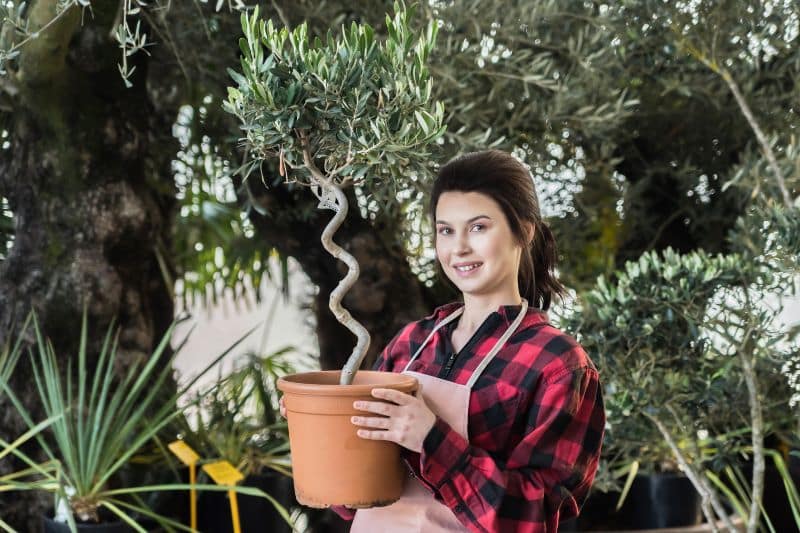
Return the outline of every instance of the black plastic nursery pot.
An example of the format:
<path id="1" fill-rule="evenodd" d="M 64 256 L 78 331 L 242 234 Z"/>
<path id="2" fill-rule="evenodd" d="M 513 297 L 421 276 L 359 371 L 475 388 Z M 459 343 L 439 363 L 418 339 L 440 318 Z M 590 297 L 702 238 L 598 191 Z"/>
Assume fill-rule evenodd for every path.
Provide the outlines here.
<path id="1" fill-rule="evenodd" d="M 641 475 L 636 477 L 628 495 L 618 515 L 620 524 L 625 529 L 651 529 L 688 526 L 699 524 L 702 519 L 701 498 L 687 477 L 677 473 L 662 473 L 650 475 Z"/>
<path id="2" fill-rule="evenodd" d="M 621 526 L 619 521 L 619 517 L 615 510 L 616 505 L 620 497 L 621 493 L 617 491 L 604 492 L 597 490 L 592 490 L 583 504 L 578 517 L 572 524 L 568 522 L 560 525 L 559 529 L 566 531 L 599 531 L 620 530 Z"/>
<path id="3" fill-rule="evenodd" d="M 291 533 L 291 528 L 284 520 L 270 501 L 259 497 L 236 494 L 242 533 L 261 533 L 267 531 L 271 533 Z M 205 533 L 233 533 L 231 510 L 227 492 L 215 492 L 207 491 L 200 494 L 198 502 L 198 530 Z M 275 472 L 270 471 L 260 474 L 247 476 L 243 483 L 244 486 L 257 488 L 270 495 L 288 509 L 297 505 L 291 478 Z"/>
<path id="4" fill-rule="evenodd" d="M 762 498 L 763 506 L 776 532 L 785 533 L 800 533 L 795 521 L 782 477 L 771 459 L 767 456 L 765 465 L 764 480 L 764 490 Z M 795 455 L 789 455 L 787 462 L 787 467 L 792 480 L 796 486 L 800 488 L 800 458 Z M 746 479 L 751 479 L 752 473 L 752 462 L 748 461 L 743 464 L 743 473 Z"/>
<path id="5" fill-rule="evenodd" d="M 134 531 L 132 528 L 123 522 L 110 522 L 106 523 L 93 524 L 87 523 L 77 523 L 77 531 L 80 533 L 128 533 Z M 43 529 L 44 533 L 70 533 L 69 525 L 65 523 L 55 521 L 47 517 L 43 517 Z"/>

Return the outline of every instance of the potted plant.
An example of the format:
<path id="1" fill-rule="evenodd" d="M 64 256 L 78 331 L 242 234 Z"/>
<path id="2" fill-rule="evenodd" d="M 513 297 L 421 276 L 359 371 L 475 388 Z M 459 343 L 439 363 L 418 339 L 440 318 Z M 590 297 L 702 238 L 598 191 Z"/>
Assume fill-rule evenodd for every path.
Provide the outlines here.
<path id="1" fill-rule="evenodd" d="M 40 330 L 35 318 L 36 354 L 31 354 L 35 386 L 48 419 L 55 418 L 45 432 L 35 435 L 49 461 L 56 464 L 57 483 L 44 487 L 54 493 L 56 514 L 61 520 L 43 517 L 45 531 L 146 531 L 138 521 L 148 519 L 166 527 L 188 530 L 186 526 L 156 513 L 143 504 L 139 495 L 162 491 L 187 490 L 193 487 L 180 483 L 132 486 L 119 483 L 120 475 L 138 452 L 179 414 L 176 401 L 210 368 L 234 347 L 229 348 L 189 382 L 173 391 L 167 388 L 174 355 L 167 354 L 172 328 L 165 335 L 151 355 L 122 369 L 116 363 L 118 346 L 113 326 L 109 327 L 95 365 L 90 374 L 87 341 L 87 319 L 84 313 L 77 355 L 65 365 L 60 364 L 53 347 Z M 36 428 L 29 413 L 12 391 L 6 389 L 9 398 L 29 427 Z M 268 498 L 261 490 L 237 486 L 236 491 Z M 202 485 L 193 488 L 203 490 L 228 490 L 229 487 Z"/>
<path id="2" fill-rule="evenodd" d="M 185 408 L 187 416 L 178 418 L 174 431 L 202 457 L 201 462 L 227 460 L 244 475 L 243 485 L 258 488 L 271 495 L 282 508 L 278 510 L 273 502 L 246 496 L 240 498 L 238 503 L 241 525 L 243 532 L 262 530 L 266 523 L 276 531 L 291 531 L 291 526 L 281 517 L 288 514 L 288 509 L 296 504 L 292 488 L 288 432 L 285 421 L 277 415 L 278 401 L 275 382 L 279 377 L 293 372 L 295 367 L 288 355 L 296 362 L 299 353 L 292 347 L 285 347 L 265 356 L 249 353 L 243 356 L 245 363 L 217 381 L 209 390 L 199 392 Z M 205 493 L 200 495 L 200 513 L 198 522 L 205 529 L 223 532 L 231 529 L 230 507 L 223 494 Z"/>
<path id="3" fill-rule="evenodd" d="M 759 502 L 763 488 L 765 434 L 784 423 L 788 394 L 778 371 L 786 353 L 775 343 L 776 311 L 760 303 L 767 293 L 781 290 L 792 271 L 783 260 L 799 253 L 793 209 L 761 207 L 741 221 L 731 241 L 738 244 L 738 253 L 710 256 L 700 251 L 682 255 L 668 249 L 662 254 L 651 252 L 630 263 L 611 281 L 601 277 L 594 289 L 583 295 L 577 311 L 566 317 L 567 326 L 595 359 L 603 377 L 609 426 L 603 452 L 607 459 L 622 458 L 627 463 L 640 465 L 639 472 L 658 475 L 661 479 L 630 476 L 628 487 L 642 485 L 683 483 L 696 489 L 705 518 L 732 530 L 734 526 L 722 499 L 735 508 L 743 522 L 755 524 L 761 512 Z M 741 452 L 753 457 L 753 472 L 749 484 L 754 498 L 746 502 L 722 482 L 721 471 L 729 471 Z M 626 523 L 631 527 L 660 527 L 685 524 L 666 518 L 658 523 Z M 773 229 L 760 237 L 765 227 Z M 649 512 L 650 519 L 659 513 Z"/>
<path id="4" fill-rule="evenodd" d="M 421 181 L 426 175 L 430 145 L 443 135 L 443 106 L 431 103 L 431 80 L 425 64 L 434 44 L 437 26 L 432 22 L 417 37 L 409 25 L 413 12 L 396 3 L 394 16 L 386 16 L 386 41 L 379 42 L 371 26 L 354 23 L 337 37 L 332 34 L 310 40 L 305 23 L 291 31 L 259 20 L 258 11 L 242 16 L 242 73 L 229 71 L 238 87 L 230 87 L 224 108 L 238 118 L 245 135 L 243 142 L 251 158 L 243 169 L 247 175 L 265 159 L 277 159 L 280 173 L 290 183 L 309 186 L 320 200 L 320 207 L 336 211 L 320 240 L 327 251 L 347 264 L 348 274 L 330 295 L 330 311 L 359 339 L 343 370 L 296 374 L 279 379 L 278 386 L 285 395 L 297 499 L 310 507 L 326 507 L 332 504 L 362 507 L 392 503 L 400 496 L 405 474 L 399 459 L 399 447 L 392 443 L 359 439 L 349 418 L 357 412 L 351 407 L 355 399 L 371 399 L 370 392 L 374 387 L 391 387 L 408 393 L 416 389 L 416 379 L 398 374 L 357 371 L 369 347 L 369 333 L 341 305 L 342 298 L 358 277 L 359 269 L 355 258 L 333 242 L 333 236 L 347 215 L 348 199 L 344 189 L 350 188 L 367 201 L 393 201 L 392 184 L 400 179 Z"/>

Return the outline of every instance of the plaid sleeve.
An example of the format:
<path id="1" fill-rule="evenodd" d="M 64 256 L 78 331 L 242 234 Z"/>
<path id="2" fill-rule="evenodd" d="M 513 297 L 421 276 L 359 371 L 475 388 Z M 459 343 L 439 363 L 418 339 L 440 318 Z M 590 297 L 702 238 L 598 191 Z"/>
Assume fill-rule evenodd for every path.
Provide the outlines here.
<path id="1" fill-rule="evenodd" d="M 402 338 L 407 328 L 403 328 L 387 345 L 377 358 L 371 370 L 388 371 L 392 371 L 394 360 L 396 355 L 401 355 L 396 353 Z M 354 519 L 356 511 L 344 506 L 332 506 L 329 508 L 343 519 L 349 521 Z"/>
<path id="2" fill-rule="evenodd" d="M 525 434 L 508 457 L 503 460 L 471 445 L 440 418 L 424 441 L 420 462 L 422 475 L 436 490 L 441 499 L 470 531 L 556 533 L 559 520 L 576 516 L 597 470 L 605 418 L 597 370 L 586 366 L 576 369 L 564 369 L 540 383 L 526 412 L 513 413 L 511 415 L 527 417 Z"/>

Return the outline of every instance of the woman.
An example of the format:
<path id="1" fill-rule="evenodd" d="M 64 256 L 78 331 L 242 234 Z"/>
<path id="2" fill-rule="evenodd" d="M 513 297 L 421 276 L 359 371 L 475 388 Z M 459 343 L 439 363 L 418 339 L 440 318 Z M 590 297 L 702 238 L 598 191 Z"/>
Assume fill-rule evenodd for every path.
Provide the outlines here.
<path id="1" fill-rule="evenodd" d="M 463 302 L 440 306 L 429 316 L 402 329 L 380 355 L 374 369 L 414 374 L 422 385 L 417 397 L 387 389 L 373 389 L 373 396 L 389 402 L 355 402 L 354 407 L 365 414 L 352 418 L 360 438 L 393 441 L 405 448 L 404 457 L 411 473 L 400 500 L 389 506 L 355 511 L 339 507 L 333 509 L 345 519 L 354 519 L 351 532 L 471 531 L 482 532 L 557 532 L 559 521 L 576 515 L 596 473 L 605 421 L 597 370 L 577 342 L 547 323 L 546 309 L 564 289 L 555 277 L 556 243 L 541 216 L 531 176 L 524 166 L 509 154 L 494 150 L 459 156 L 442 167 L 434 184 L 430 205 L 436 228 L 435 245 L 437 258 L 445 274 L 463 294 Z"/>

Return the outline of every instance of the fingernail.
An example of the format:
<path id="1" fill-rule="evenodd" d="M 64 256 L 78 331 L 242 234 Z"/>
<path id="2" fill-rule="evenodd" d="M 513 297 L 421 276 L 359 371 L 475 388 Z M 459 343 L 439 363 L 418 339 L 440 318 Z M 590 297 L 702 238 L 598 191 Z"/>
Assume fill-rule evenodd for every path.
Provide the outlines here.
<path id="1" fill-rule="evenodd" d="M 358 401 L 357 401 L 353 403 L 354 408 L 359 409 L 363 407 L 363 406 L 362 402 Z"/>
<path id="2" fill-rule="evenodd" d="M 355 424 L 358 423 L 358 417 L 354 416 L 352 417 L 351 418 L 351 422 Z"/>

